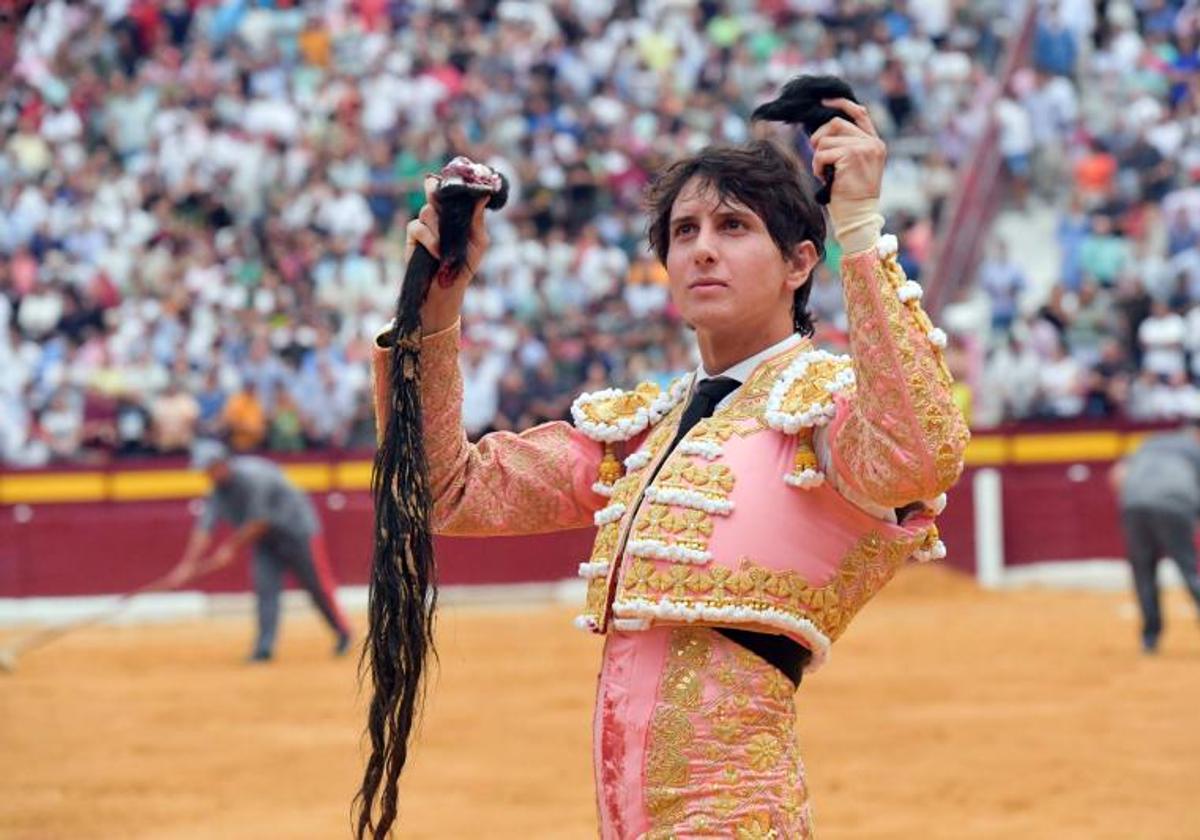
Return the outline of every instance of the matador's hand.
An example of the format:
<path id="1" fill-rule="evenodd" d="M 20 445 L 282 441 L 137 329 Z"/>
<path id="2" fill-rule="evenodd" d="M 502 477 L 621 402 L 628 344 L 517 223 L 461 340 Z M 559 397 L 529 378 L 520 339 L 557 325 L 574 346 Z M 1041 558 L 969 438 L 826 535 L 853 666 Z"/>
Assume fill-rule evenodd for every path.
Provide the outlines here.
<path id="1" fill-rule="evenodd" d="M 438 178 L 431 175 L 424 180 L 426 203 L 421 208 L 416 218 L 409 222 L 404 255 L 406 263 L 414 252 L 418 243 L 422 245 L 436 258 L 440 258 L 439 235 L 439 221 L 436 194 Z M 449 285 L 456 287 L 469 281 L 477 271 L 489 243 L 489 239 L 483 213 L 490 197 L 482 195 L 476 206 L 469 233 L 465 266 Z"/>
<path id="2" fill-rule="evenodd" d="M 865 107 L 846 98 L 823 100 L 825 106 L 839 109 L 852 117 L 853 123 L 841 118 L 834 118 L 815 132 L 810 139 L 814 154 L 812 165 L 814 173 L 821 177 L 826 166 L 833 165 L 836 173 L 831 194 L 831 208 L 835 203 L 879 198 L 886 159 L 886 146 L 879 137 Z"/>

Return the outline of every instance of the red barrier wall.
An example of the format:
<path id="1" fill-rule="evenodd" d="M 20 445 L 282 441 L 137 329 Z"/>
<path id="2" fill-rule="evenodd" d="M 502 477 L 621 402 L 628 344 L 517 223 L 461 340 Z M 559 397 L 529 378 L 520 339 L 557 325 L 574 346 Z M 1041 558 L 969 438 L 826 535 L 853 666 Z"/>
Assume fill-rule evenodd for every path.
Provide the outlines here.
<path id="1" fill-rule="evenodd" d="M 19 524 L 8 507 L 0 519 L 0 597 L 92 595 L 128 591 L 148 582 L 177 563 L 194 520 L 185 501 L 77 503 L 31 506 L 32 519 Z M 436 539 L 441 581 L 444 585 L 522 582 L 559 579 L 575 575 L 576 565 L 590 554 L 591 531 L 583 530 L 527 538 L 461 539 Z M 328 493 L 315 495 L 339 584 L 365 584 L 371 555 L 372 518 L 370 497 L 366 493 L 342 494 L 344 508 L 330 509 Z M 244 561 L 205 577 L 194 586 L 208 592 L 243 591 L 249 586 L 248 564 Z"/>

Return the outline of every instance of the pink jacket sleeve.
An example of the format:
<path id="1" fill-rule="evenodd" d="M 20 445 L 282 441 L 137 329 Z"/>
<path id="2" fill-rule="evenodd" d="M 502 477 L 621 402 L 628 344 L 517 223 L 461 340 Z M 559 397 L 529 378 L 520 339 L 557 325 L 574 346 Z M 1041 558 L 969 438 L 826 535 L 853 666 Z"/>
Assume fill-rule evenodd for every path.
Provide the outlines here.
<path id="1" fill-rule="evenodd" d="M 443 535 L 480 536 L 531 534 L 591 526 L 593 513 L 608 501 L 592 490 L 603 454 L 602 445 L 587 438 L 565 422 L 549 422 L 519 434 L 499 432 L 486 435 L 476 444 L 469 443 L 462 425 L 463 384 L 458 364 L 459 326 L 423 338 L 421 394 L 425 449 L 429 466 L 433 532 Z M 383 429 L 390 410 L 389 399 L 390 350 L 376 347 L 372 359 L 377 429 Z"/>
<path id="2" fill-rule="evenodd" d="M 959 476 L 969 435 L 967 426 L 951 395 L 951 377 L 941 352 L 946 335 L 935 328 L 919 305 L 920 287 L 908 281 L 893 255 L 882 259 L 876 247 L 845 256 L 842 269 L 856 388 L 839 401 L 838 411 L 828 430 L 828 443 L 837 483 L 848 495 L 889 509 L 936 497 L 947 490 Z"/>

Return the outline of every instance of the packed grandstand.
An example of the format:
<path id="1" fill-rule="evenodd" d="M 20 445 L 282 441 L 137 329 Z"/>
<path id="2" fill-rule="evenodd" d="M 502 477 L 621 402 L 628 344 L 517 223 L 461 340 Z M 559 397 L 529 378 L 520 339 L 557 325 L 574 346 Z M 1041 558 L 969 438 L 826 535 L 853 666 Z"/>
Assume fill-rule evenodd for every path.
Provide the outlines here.
<path id="1" fill-rule="evenodd" d="M 975 145 L 991 125 L 1003 160 L 1005 237 L 988 233 L 969 276 L 957 278 L 945 314 L 962 401 L 978 427 L 1032 418 L 1166 419 L 1200 411 L 1200 5 L 1193 0 L 1094 3 L 1071 0 L 1042 4 L 1014 72 L 1002 75 L 1027 12 L 1012 2 L 778 0 L 703 2 L 669 0 L 210 2 L 203 0 L 50 0 L 7 10 L 17 27 L 0 53 L 0 462 L 22 467 L 184 451 L 197 434 L 222 434 L 241 452 L 372 447 L 367 368 L 372 336 L 388 318 L 403 271 L 404 226 L 423 201 L 421 176 L 462 152 L 504 171 L 514 187 L 508 208 L 489 217 L 492 244 L 464 310 L 465 422 L 471 435 L 561 418 L 579 391 L 672 378 L 696 366 L 659 266 L 647 250 L 640 195 L 658 168 L 681 152 L 749 137 L 749 112 L 797 73 L 844 76 L 867 104 L 890 147 L 884 206 L 910 278 L 926 278 Z M 832 243 L 813 295 L 821 344 L 845 346 L 837 247 Z"/>

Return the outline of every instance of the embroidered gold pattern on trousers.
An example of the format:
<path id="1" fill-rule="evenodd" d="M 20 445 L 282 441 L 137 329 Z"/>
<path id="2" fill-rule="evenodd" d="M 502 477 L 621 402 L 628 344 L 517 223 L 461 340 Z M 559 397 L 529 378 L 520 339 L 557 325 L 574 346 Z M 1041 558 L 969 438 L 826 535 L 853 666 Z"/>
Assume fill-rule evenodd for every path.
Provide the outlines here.
<path id="1" fill-rule="evenodd" d="M 806 838 L 812 836 L 808 796 L 794 732 L 793 685 L 776 669 L 738 645 L 708 629 L 681 628 L 673 632 L 650 729 L 645 770 L 645 802 L 651 825 L 647 840 L 704 835 L 743 838 Z"/>

